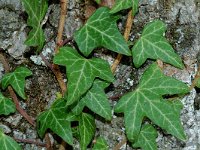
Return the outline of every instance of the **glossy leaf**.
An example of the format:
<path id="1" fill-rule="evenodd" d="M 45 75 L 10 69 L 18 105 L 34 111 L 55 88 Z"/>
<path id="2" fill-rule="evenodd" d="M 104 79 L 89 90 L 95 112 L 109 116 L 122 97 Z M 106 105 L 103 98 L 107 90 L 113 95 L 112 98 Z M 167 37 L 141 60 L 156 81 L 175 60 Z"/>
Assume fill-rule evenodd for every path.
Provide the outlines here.
<path id="1" fill-rule="evenodd" d="M 0 149 L 3 150 L 23 150 L 21 148 L 16 141 L 15 141 L 10 137 L 4 134 L 1 130 L 0 128 Z"/>
<path id="2" fill-rule="evenodd" d="M 109 150 L 109 147 L 105 139 L 101 137 L 97 138 L 97 139 L 95 143 L 93 148 L 91 149 L 94 150 Z"/>
<path id="3" fill-rule="evenodd" d="M 139 133 L 141 127 L 142 121 L 145 116 L 149 118 L 152 122 L 156 124 L 169 133 L 173 135 L 182 140 L 185 140 L 185 136 L 181 122 L 180 117 L 181 105 L 178 100 L 175 104 L 173 101 L 169 101 L 165 100 L 162 96 L 166 95 L 183 94 L 188 93 L 189 89 L 187 85 L 173 78 L 165 76 L 157 65 L 158 64 L 154 63 L 146 70 L 142 77 L 139 85 L 136 90 L 125 95 L 121 98 L 115 108 L 115 112 L 124 112 L 125 118 L 125 125 L 127 136 L 130 141 L 134 141 L 137 137 Z"/>
<path id="4" fill-rule="evenodd" d="M 80 140 L 81 150 L 86 150 L 88 145 L 91 141 L 94 136 L 95 132 L 95 128 L 96 128 L 95 124 L 95 120 L 94 119 L 91 115 L 84 113 L 82 113 L 80 119 L 79 124 Z"/>
<path id="5" fill-rule="evenodd" d="M 104 91 L 104 88 L 108 86 L 109 84 L 105 82 L 99 80 L 95 80 L 91 88 L 86 94 L 80 101 L 74 109 L 75 110 L 73 110 L 76 115 L 80 114 L 85 106 L 86 106 L 91 110 L 102 117 L 108 120 L 111 120 L 112 116 L 112 111 L 111 107 L 109 103 L 109 101 Z"/>
<path id="6" fill-rule="evenodd" d="M 7 88 L 8 84 L 9 86 L 10 84 L 15 91 L 21 98 L 26 99 L 25 92 L 24 93 L 25 83 L 25 78 L 31 75 L 32 75 L 32 73 L 28 68 L 24 67 L 18 67 L 14 72 L 8 73 L 4 75 L 1 81 L 2 85 L 3 90 L 4 89 Z"/>
<path id="7" fill-rule="evenodd" d="M 156 142 L 157 132 L 152 125 L 147 125 L 149 124 L 145 125 L 144 125 L 141 130 L 137 140 L 132 146 L 135 148 L 139 148 L 138 147 L 142 148 L 142 150 L 157 150 L 157 146 Z"/>
<path id="8" fill-rule="evenodd" d="M 115 4 L 111 10 L 110 13 L 115 13 L 125 9 L 132 8 L 133 16 L 136 14 L 138 10 L 139 0 L 116 0 Z"/>
<path id="9" fill-rule="evenodd" d="M 85 56 L 87 56 L 96 48 L 101 46 L 118 53 L 130 56 L 132 54 L 131 53 L 125 40 L 119 31 L 117 27 L 117 26 L 116 22 L 119 18 L 110 14 L 109 12 L 109 8 L 103 7 L 101 7 L 89 18 L 84 26 L 77 31 L 75 32 L 75 36 L 74 36 L 76 43 L 77 43 L 80 50 Z"/>
<path id="10" fill-rule="evenodd" d="M 58 99 L 60 100 L 56 100 L 56 101 L 49 110 L 46 111 L 41 113 L 38 117 L 37 120 L 38 134 L 39 132 L 40 137 L 43 137 L 47 129 L 51 129 L 52 131 L 58 135 L 66 142 L 71 145 L 73 144 L 73 140 L 71 128 L 71 121 L 75 121 L 76 120 L 76 116 L 71 113 L 67 113 L 66 110 L 66 103 L 64 99 Z"/>
<path id="11" fill-rule="evenodd" d="M 140 67 L 146 60 L 147 58 L 154 59 L 159 59 L 174 66 L 179 68 L 183 68 L 182 60 L 181 59 L 174 51 L 172 47 L 166 39 L 167 38 L 163 37 L 164 34 L 166 30 L 166 26 L 162 21 L 156 20 L 146 25 L 140 38 L 136 43 L 132 49 L 133 60 L 134 64 L 136 67 Z"/>
<path id="12" fill-rule="evenodd" d="M 38 50 L 41 50 L 43 46 L 45 41 L 45 37 L 42 29 L 42 25 L 41 23 L 46 13 L 48 7 L 47 0 L 22 0 L 26 13 L 27 11 L 28 16 L 27 25 L 33 28 L 32 29 L 31 31 L 30 31 L 26 41 L 25 42 L 26 45 L 31 46 L 38 46 Z"/>
<path id="13" fill-rule="evenodd" d="M 3 115 L 1 114 L 5 115 L 9 115 L 10 113 L 14 113 L 16 110 L 15 105 L 11 99 L 4 97 L 0 92 L 0 115 Z"/>
<path id="14" fill-rule="evenodd" d="M 62 47 L 59 52 L 54 58 L 54 63 L 57 64 L 61 65 L 66 66 L 67 70 L 68 86 L 68 91 L 67 100 L 68 98 L 67 104 L 69 105 L 73 103 L 78 101 L 83 94 L 91 87 L 95 78 L 99 78 L 105 80 L 109 82 L 112 82 L 114 78 L 111 71 L 109 64 L 104 60 L 98 58 L 86 59 L 79 55 L 77 51 L 69 47 Z"/>

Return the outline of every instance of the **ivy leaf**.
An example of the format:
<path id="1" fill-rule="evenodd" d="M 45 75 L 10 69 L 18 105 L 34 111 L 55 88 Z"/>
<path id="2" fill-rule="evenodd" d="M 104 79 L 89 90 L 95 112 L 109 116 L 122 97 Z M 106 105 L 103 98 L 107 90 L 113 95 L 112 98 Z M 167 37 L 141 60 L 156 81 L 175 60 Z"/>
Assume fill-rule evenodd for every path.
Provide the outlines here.
<path id="1" fill-rule="evenodd" d="M 18 144 L 17 142 L 16 142 L 10 137 L 4 134 L 1 130 L 0 128 L 0 145 L 1 145 L 0 149 L 3 150 L 21 150 L 21 148 Z"/>
<path id="2" fill-rule="evenodd" d="M 101 0 L 95 0 L 96 3 L 99 4 L 101 3 Z"/>
<path id="3" fill-rule="evenodd" d="M 108 145 L 105 139 L 101 137 L 100 137 L 96 140 L 96 144 L 95 142 L 93 149 L 92 147 L 92 150 L 109 150 Z"/>
<path id="4" fill-rule="evenodd" d="M 95 124 L 95 120 L 91 115 L 84 113 L 82 113 L 80 119 L 79 124 L 80 140 L 81 150 L 86 150 L 88 145 L 91 141 L 95 133 L 95 128 L 96 128 Z"/>
<path id="5" fill-rule="evenodd" d="M 179 68 L 183 68 L 182 60 L 181 59 L 174 51 L 172 47 L 168 42 L 163 36 L 166 30 L 166 26 L 162 21 L 156 20 L 146 25 L 140 38 L 136 43 L 132 49 L 133 61 L 136 67 L 140 67 L 146 60 L 147 58 L 154 59 L 159 59 L 174 66 Z"/>
<path id="6" fill-rule="evenodd" d="M 112 118 L 112 110 L 110 106 L 109 101 L 104 91 L 104 87 L 105 89 L 109 84 L 100 80 L 95 80 L 91 88 L 86 94 L 80 101 L 77 105 L 73 110 L 73 112 L 77 115 L 79 115 L 82 111 L 85 106 L 86 106 L 91 110 L 102 117 L 108 120 L 111 120 Z"/>
<path id="7" fill-rule="evenodd" d="M 109 64 L 105 61 L 101 59 L 98 58 L 86 59 L 79 55 L 77 51 L 69 47 L 62 47 L 59 52 L 54 58 L 54 63 L 57 64 L 61 65 L 66 66 L 67 70 L 68 84 L 68 91 L 67 100 L 68 98 L 67 104 L 69 105 L 79 100 L 82 95 L 91 87 L 93 82 L 95 78 L 99 78 L 105 80 L 109 82 L 112 82 L 114 78 L 110 69 L 110 68 Z"/>
<path id="8" fill-rule="evenodd" d="M 131 8 L 132 6 L 133 17 L 137 12 L 138 10 L 139 0 L 117 0 L 115 3 L 115 4 L 111 10 L 110 13 L 115 13 L 125 9 Z"/>
<path id="9" fill-rule="evenodd" d="M 195 86 L 199 88 L 200 88 L 200 78 L 198 78 Z"/>
<path id="10" fill-rule="evenodd" d="M 135 148 L 141 147 L 142 149 L 143 150 L 157 150 L 157 146 L 156 142 L 157 132 L 152 125 L 147 124 L 143 126 L 141 130 L 137 140 L 136 141 L 132 146 Z"/>
<path id="11" fill-rule="evenodd" d="M 64 99 L 58 99 L 60 100 L 56 100 L 50 109 L 44 112 L 43 112 L 38 116 L 37 121 L 38 132 L 41 138 L 42 137 L 43 137 L 45 133 L 48 128 L 58 135 L 66 142 L 71 145 L 73 144 L 73 140 L 71 128 L 71 121 L 75 121 L 76 120 L 76 116 L 74 114 L 66 112 L 66 103 Z"/>
<path id="12" fill-rule="evenodd" d="M 1 92 L 0 95 L 0 116 L 1 114 L 8 115 L 11 113 L 14 113 L 16 110 L 15 105 L 12 100 L 3 96 Z"/>
<path id="13" fill-rule="evenodd" d="M 146 116 L 153 122 L 169 133 L 173 135 L 182 140 L 185 140 L 185 135 L 181 124 L 180 117 L 180 113 L 181 109 L 180 102 L 178 104 L 171 101 L 164 100 L 162 96 L 166 95 L 183 94 L 188 93 L 189 89 L 187 85 L 173 78 L 165 76 L 160 69 L 156 63 L 154 63 L 147 69 L 143 75 L 138 88 L 134 91 L 127 94 L 122 97 L 118 103 L 115 108 L 115 112 L 124 112 L 125 118 L 125 125 L 127 136 L 130 141 L 134 141 L 137 137 L 139 133 L 143 118 Z"/>
<path id="14" fill-rule="evenodd" d="M 28 26 L 32 27 L 32 29 L 29 34 L 26 41 L 25 42 L 26 45 L 31 46 L 38 46 L 38 50 L 41 50 L 45 41 L 45 37 L 42 28 L 42 23 L 41 25 L 42 20 L 44 17 L 48 8 L 47 0 L 22 0 L 25 9 L 28 14 L 28 18 L 27 23 Z"/>
<path id="15" fill-rule="evenodd" d="M 108 49 L 118 53 L 130 56 L 132 54 L 131 53 L 125 40 L 119 31 L 117 27 L 117 26 L 116 22 L 119 18 L 110 14 L 109 12 L 109 8 L 104 7 L 100 7 L 102 8 L 97 9 L 95 13 L 90 17 L 85 25 L 77 31 L 76 31 L 74 36 L 76 43 L 77 43 L 80 50 L 85 56 L 88 56 L 92 51 L 95 48 L 102 46 Z"/>
<path id="16" fill-rule="evenodd" d="M 26 99 L 25 92 L 24 93 L 25 83 L 25 78 L 28 76 L 32 75 L 32 73 L 28 68 L 24 67 L 18 67 L 14 72 L 8 73 L 4 75 L 1 81 L 2 83 L 2 87 L 3 89 L 7 88 L 8 85 L 11 85 L 15 91 L 21 98 Z"/>

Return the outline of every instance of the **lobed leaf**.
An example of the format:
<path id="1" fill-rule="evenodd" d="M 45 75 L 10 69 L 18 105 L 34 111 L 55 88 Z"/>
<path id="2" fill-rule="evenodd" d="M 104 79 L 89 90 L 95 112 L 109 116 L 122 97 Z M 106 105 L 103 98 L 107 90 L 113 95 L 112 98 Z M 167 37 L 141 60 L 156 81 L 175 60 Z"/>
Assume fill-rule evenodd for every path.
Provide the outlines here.
<path id="1" fill-rule="evenodd" d="M 98 58 L 86 59 L 79 55 L 77 51 L 69 47 L 62 47 L 59 52 L 54 58 L 54 63 L 57 64 L 61 65 L 66 66 L 67 70 L 68 83 L 68 91 L 67 100 L 68 98 L 67 104 L 70 105 L 73 103 L 77 102 L 80 98 L 92 85 L 95 78 L 99 78 L 105 80 L 109 82 L 112 82 L 114 78 L 110 69 L 110 68 L 109 64 L 105 61 L 101 59 Z"/>
<path id="2" fill-rule="evenodd" d="M 3 96 L 1 92 L 0 94 L 0 115 L 4 114 L 5 115 L 9 115 L 10 113 L 14 113 L 16 110 L 15 105 L 12 100 Z"/>
<path id="3" fill-rule="evenodd" d="M 23 150 L 21 148 L 16 141 L 15 141 L 10 137 L 4 134 L 1 130 L 0 128 L 0 146 L 1 144 L 0 149 L 3 150 Z"/>
<path id="4" fill-rule="evenodd" d="M 125 116 L 125 124 L 127 136 L 130 141 L 134 141 L 138 136 L 141 127 L 142 121 L 145 116 L 149 118 L 152 122 L 156 124 L 169 133 L 173 135 L 182 140 L 185 140 L 185 136 L 182 125 L 180 119 L 181 103 L 178 101 L 176 102 L 164 100 L 162 96 L 166 95 L 183 94 L 188 93 L 189 89 L 187 85 L 173 78 L 165 76 L 157 65 L 158 64 L 154 63 L 146 70 L 142 77 L 139 85 L 136 90 L 125 95 L 121 98 L 115 108 L 115 112 L 123 112 Z"/>
<path id="5" fill-rule="evenodd" d="M 66 103 L 64 99 L 58 99 L 60 100 L 56 100 L 56 101 L 49 110 L 46 111 L 41 113 L 38 117 L 37 120 L 38 134 L 39 132 L 40 137 L 43 137 L 47 129 L 51 129 L 52 131 L 58 135 L 66 142 L 71 145 L 73 144 L 73 140 L 71 128 L 71 121 L 73 121 L 77 119 L 75 115 L 71 113 L 67 113 L 66 110 Z"/>
<path id="6" fill-rule="evenodd" d="M 162 21 L 156 20 L 146 25 L 140 38 L 136 43 L 132 49 L 133 60 L 134 64 L 136 67 L 140 67 L 146 60 L 147 58 L 154 59 L 159 59 L 174 66 L 179 68 L 183 68 L 182 60 L 181 59 L 174 51 L 172 47 L 167 40 L 163 36 L 166 30 L 166 26 Z"/>
<path id="7" fill-rule="evenodd" d="M 198 78 L 195 86 L 199 88 L 200 88 L 200 78 Z"/>
<path id="8" fill-rule="evenodd" d="M 91 149 L 94 150 L 109 150 L 109 147 L 105 139 L 101 137 L 97 138 L 97 139 L 95 143 L 93 148 Z"/>
<path id="9" fill-rule="evenodd" d="M 100 7 L 102 8 L 97 9 L 95 13 L 89 18 L 84 26 L 77 31 L 76 31 L 74 36 L 76 43 L 77 43 L 80 50 L 85 56 L 88 56 L 92 51 L 95 48 L 102 46 L 112 51 L 122 54 L 130 56 L 132 54 L 131 53 L 125 40 L 119 31 L 117 27 L 116 21 L 118 20 L 118 17 L 114 16 L 109 13 L 109 8 L 104 7 Z"/>
<path id="10" fill-rule="evenodd" d="M 157 132 L 152 125 L 147 124 L 143 126 L 139 134 L 138 138 L 134 144 L 132 145 L 134 148 L 138 148 L 139 147 L 143 149 L 141 150 L 157 150 L 157 146 L 156 142 Z"/>
<path id="11" fill-rule="evenodd" d="M 112 110 L 109 103 L 108 99 L 104 91 L 104 88 L 108 86 L 109 84 L 105 83 L 107 82 L 101 81 L 96 79 L 93 84 L 91 88 L 86 94 L 80 101 L 77 105 L 73 110 L 73 111 L 76 115 L 80 114 L 83 110 L 84 107 L 86 106 L 91 110 L 102 117 L 108 120 L 111 120 L 112 118 Z"/>
<path id="12" fill-rule="evenodd" d="M 12 87 L 15 91 L 21 98 L 26 99 L 25 92 L 24 93 L 25 83 L 25 78 L 31 75 L 32 75 L 32 73 L 28 68 L 24 67 L 18 67 L 14 72 L 8 73 L 4 75 L 1 81 L 2 85 L 3 90 L 4 89 L 8 87 L 8 85 L 11 85 Z"/>
<path id="13" fill-rule="evenodd" d="M 32 29 L 29 34 L 26 41 L 25 42 L 26 45 L 31 46 L 38 46 L 38 50 L 41 50 L 45 41 L 45 37 L 42 28 L 42 23 L 41 25 L 42 20 L 44 17 L 48 8 L 47 0 L 22 0 L 23 4 L 25 9 L 28 14 L 28 18 L 27 23 L 28 26 L 32 27 Z"/>
<path id="14" fill-rule="evenodd" d="M 81 150 L 86 150 L 88 145 L 91 141 L 93 137 L 95 134 L 95 127 L 96 129 L 95 122 L 95 118 L 94 120 L 93 116 L 90 115 L 85 113 L 82 113 L 80 118 L 79 125 L 80 140 Z"/>
<path id="15" fill-rule="evenodd" d="M 111 10 L 110 13 L 113 13 L 111 14 L 118 12 L 122 10 L 127 9 L 132 7 L 132 9 L 133 17 L 137 12 L 138 10 L 139 0 L 116 0 L 115 4 Z"/>

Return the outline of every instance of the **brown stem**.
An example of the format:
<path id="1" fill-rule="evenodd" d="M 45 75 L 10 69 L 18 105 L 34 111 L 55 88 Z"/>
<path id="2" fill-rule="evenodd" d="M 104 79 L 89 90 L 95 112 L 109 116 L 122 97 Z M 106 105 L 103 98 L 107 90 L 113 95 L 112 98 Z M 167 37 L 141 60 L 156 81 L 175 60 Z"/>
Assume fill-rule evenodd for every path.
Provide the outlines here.
<path id="1" fill-rule="evenodd" d="M 131 9 L 128 14 L 127 23 L 126 21 L 126 26 L 125 30 L 124 35 L 125 40 L 128 41 L 130 32 L 131 30 L 133 20 L 132 11 Z M 116 70 L 116 69 L 120 62 L 122 58 L 122 55 L 120 54 L 118 54 L 117 57 L 111 67 L 112 72 L 114 73 Z"/>
<path id="2" fill-rule="evenodd" d="M 36 141 L 28 139 L 22 139 L 14 138 L 14 140 L 20 143 L 24 143 L 33 144 L 38 145 L 36 146 L 46 147 L 46 144 L 41 142 Z"/>
<path id="3" fill-rule="evenodd" d="M 15 104 L 17 110 L 29 123 L 35 127 L 36 126 L 35 122 L 26 112 L 26 111 L 21 108 L 17 97 L 12 87 L 10 86 L 8 86 L 8 90 L 12 98 L 12 99 Z M 8 73 L 10 70 L 10 68 L 7 62 L 8 62 L 4 56 L 2 55 L 4 54 L 0 54 L 0 60 L 2 63 L 4 67 L 6 73 Z"/>
<path id="4" fill-rule="evenodd" d="M 56 44 L 57 42 L 55 49 L 55 51 L 56 55 L 59 51 L 60 45 L 61 47 L 62 40 L 62 36 L 64 28 L 65 20 L 65 18 L 67 10 L 67 5 L 68 1 L 66 0 L 60 0 L 61 10 L 59 24 L 58 29 L 57 40 Z M 54 73 L 56 77 L 62 92 L 62 95 L 64 95 L 64 92 L 65 94 L 67 87 L 66 89 L 66 85 L 63 79 L 62 72 L 61 74 L 60 69 L 58 65 L 54 64 L 53 65 L 53 69 L 55 70 Z"/>

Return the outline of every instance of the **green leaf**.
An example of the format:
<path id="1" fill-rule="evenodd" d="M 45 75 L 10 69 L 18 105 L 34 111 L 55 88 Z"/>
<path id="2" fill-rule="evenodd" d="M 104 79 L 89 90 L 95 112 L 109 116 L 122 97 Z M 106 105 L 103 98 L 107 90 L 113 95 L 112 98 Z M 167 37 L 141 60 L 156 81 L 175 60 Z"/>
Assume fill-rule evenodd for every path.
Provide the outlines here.
<path id="1" fill-rule="evenodd" d="M 156 142 L 157 132 L 152 125 L 146 124 L 148 125 L 144 125 L 141 130 L 137 140 L 132 146 L 135 148 L 139 148 L 138 147 L 142 148 L 142 150 L 157 150 L 157 146 Z"/>
<path id="2" fill-rule="evenodd" d="M 32 27 L 32 29 L 29 34 L 26 41 L 25 42 L 26 45 L 31 46 L 38 46 L 38 50 L 41 50 L 45 41 L 45 37 L 42 28 L 42 23 L 41 25 L 42 20 L 44 17 L 46 13 L 48 7 L 47 0 L 22 0 L 25 10 L 28 14 L 28 18 L 27 23 L 28 26 Z"/>
<path id="3" fill-rule="evenodd" d="M 24 93 L 25 83 L 25 78 L 28 76 L 32 75 L 32 73 L 28 68 L 24 67 L 18 67 L 14 72 L 8 73 L 4 75 L 1 81 L 2 85 L 2 86 L 3 89 L 7 88 L 8 84 L 9 86 L 10 84 L 15 91 L 21 98 L 26 99 L 25 92 Z"/>
<path id="4" fill-rule="evenodd" d="M 1 144 L 0 149 L 3 150 L 22 150 L 20 146 L 19 146 L 17 142 L 16 142 L 10 137 L 6 135 L 0 130 L 0 146 Z"/>
<path id="5" fill-rule="evenodd" d="M 181 59 L 174 51 L 172 47 L 168 42 L 165 37 L 163 37 L 164 34 L 166 30 L 167 29 L 165 24 L 161 21 L 157 20 L 146 25 L 140 38 L 136 43 L 132 49 L 133 61 L 136 67 L 140 67 L 146 60 L 147 58 L 154 59 L 159 59 L 174 66 L 179 68 L 183 68 L 182 60 Z"/>
<path id="6" fill-rule="evenodd" d="M 38 116 L 37 121 L 38 132 L 41 138 L 42 137 L 43 137 L 45 133 L 48 128 L 58 135 L 66 142 L 71 145 L 73 144 L 73 140 L 71 128 L 71 121 L 72 121 L 76 120 L 76 116 L 74 114 L 66 112 L 66 101 L 63 99 L 58 99 L 52 106 L 50 109 L 44 112 L 43 112 Z"/>
<path id="7" fill-rule="evenodd" d="M 169 133 L 173 135 L 182 140 L 185 140 L 185 136 L 182 125 L 180 120 L 180 116 L 181 105 L 179 101 L 175 103 L 171 101 L 166 100 L 161 97 L 165 95 L 184 94 L 190 91 L 188 86 L 180 81 L 170 77 L 165 76 L 157 65 L 158 64 L 154 63 L 146 70 L 142 77 L 139 85 L 136 90 L 125 95 L 121 98 L 115 108 L 115 112 L 124 112 L 125 118 L 125 125 L 127 136 L 130 141 L 134 141 L 137 137 L 139 133 L 143 118 L 146 116 L 153 122 Z"/>
<path id="8" fill-rule="evenodd" d="M 119 31 L 117 27 L 117 26 L 116 22 L 119 18 L 110 14 L 109 12 L 109 8 L 103 7 L 101 7 L 89 18 L 87 22 L 82 28 L 75 32 L 74 38 L 81 52 L 86 56 L 88 56 L 92 51 L 95 48 L 102 46 L 108 49 L 118 53 L 130 56 L 132 54 L 131 53 L 125 40 Z"/>
<path id="9" fill-rule="evenodd" d="M 111 10 L 110 13 L 115 13 L 125 9 L 131 8 L 132 6 L 133 17 L 137 12 L 138 10 L 139 0 L 117 0 L 115 3 L 115 4 Z"/>
<path id="10" fill-rule="evenodd" d="M 105 82 L 99 80 L 95 80 L 91 88 L 86 94 L 80 101 L 74 109 L 73 111 L 76 115 L 80 114 L 85 106 L 86 106 L 91 110 L 102 117 L 108 120 L 111 120 L 112 118 L 112 111 L 111 107 L 109 103 L 109 101 L 104 91 L 104 88 L 110 85 Z"/>
<path id="11" fill-rule="evenodd" d="M 68 83 L 68 91 L 67 100 L 68 98 L 67 104 L 69 105 L 79 100 L 82 95 L 91 87 L 95 78 L 99 78 L 105 80 L 109 82 L 112 82 L 114 78 L 111 71 L 109 64 L 105 61 L 101 59 L 98 58 L 86 59 L 79 55 L 77 51 L 69 47 L 62 47 L 59 52 L 54 58 L 54 63 L 57 64 L 61 65 L 66 66 L 67 70 Z"/>
<path id="12" fill-rule="evenodd" d="M 95 0 L 96 3 L 99 4 L 101 3 L 101 0 Z"/>
<path id="13" fill-rule="evenodd" d="M 200 78 L 198 78 L 195 86 L 199 88 L 200 88 Z"/>
<path id="14" fill-rule="evenodd" d="M 86 150 L 88 145 L 91 141 L 94 136 L 95 132 L 95 128 L 96 128 L 95 124 L 95 120 L 94 119 L 91 115 L 84 113 L 82 113 L 80 119 L 79 125 L 80 139 L 81 150 Z"/>
<path id="15" fill-rule="evenodd" d="M 0 95 L 0 116 L 1 114 L 8 115 L 11 113 L 14 113 L 16 110 L 15 105 L 12 100 L 3 96 L 1 92 Z"/>
<path id="16" fill-rule="evenodd" d="M 109 150 L 109 147 L 105 139 L 101 137 L 99 137 L 98 139 L 97 137 L 96 143 L 95 143 L 93 148 L 91 149 L 94 150 Z"/>

